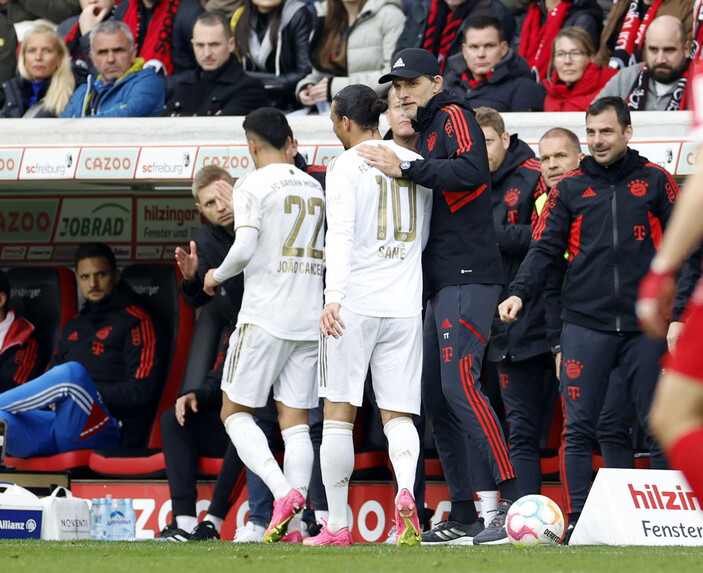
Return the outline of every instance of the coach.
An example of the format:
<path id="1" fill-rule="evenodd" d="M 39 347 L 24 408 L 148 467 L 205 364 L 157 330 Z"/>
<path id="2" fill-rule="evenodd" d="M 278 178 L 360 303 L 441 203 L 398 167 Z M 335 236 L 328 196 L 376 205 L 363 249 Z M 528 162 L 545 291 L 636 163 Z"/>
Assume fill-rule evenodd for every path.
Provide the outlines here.
<path id="1" fill-rule="evenodd" d="M 502 321 L 513 322 L 525 302 L 537 295 L 549 265 L 567 251 L 569 263 L 562 292 L 562 368 L 560 387 L 566 410 L 566 441 L 562 478 L 566 487 L 566 506 L 569 517 L 567 541 L 585 503 L 592 474 L 591 454 L 597 423 L 613 368 L 619 366 L 650 444 L 652 468 L 666 468 L 661 448 L 649 436 L 648 416 L 659 372 L 659 363 L 666 349 L 665 342 L 650 339 L 641 332 L 634 312 L 638 284 L 647 271 L 670 215 L 678 193 L 678 186 L 666 170 L 652 163 L 627 146 L 633 134 L 628 106 L 617 96 L 597 99 L 586 112 L 586 129 L 588 146 L 592 156 L 583 158 L 578 169 L 566 174 L 550 192 L 547 204 L 534 231 L 530 249 L 508 291 L 509 297 L 498 306 Z"/>

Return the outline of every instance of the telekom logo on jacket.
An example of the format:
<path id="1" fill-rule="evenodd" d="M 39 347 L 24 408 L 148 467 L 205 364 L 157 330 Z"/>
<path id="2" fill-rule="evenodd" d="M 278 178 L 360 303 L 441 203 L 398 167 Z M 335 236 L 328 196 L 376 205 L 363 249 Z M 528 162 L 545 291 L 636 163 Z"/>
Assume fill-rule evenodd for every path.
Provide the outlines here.
<path id="1" fill-rule="evenodd" d="M 680 485 L 675 486 L 675 490 L 672 491 L 660 490 L 656 484 L 644 484 L 644 491 L 635 489 L 632 484 L 628 483 L 628 487 L 635 509 L 650 509 L 671 510 L 700 511 L 700 506 L 695 495 L 692 491 L 684 491 Z"/>

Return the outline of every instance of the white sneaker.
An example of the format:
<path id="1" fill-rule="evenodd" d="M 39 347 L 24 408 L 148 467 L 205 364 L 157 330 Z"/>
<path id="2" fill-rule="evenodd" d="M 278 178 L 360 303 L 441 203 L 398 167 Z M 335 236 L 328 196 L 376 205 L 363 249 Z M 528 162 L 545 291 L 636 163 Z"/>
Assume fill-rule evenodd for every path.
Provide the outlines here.
<path id="1" fill-rule="evenodd" d="M 393 525 L 388 532 L 387 537 L 383 542 L 383 544 L 396 545 L 396 525 Z"/>
<path id="2" fill-rule="evenodd" d="M 237 529 L 233 541 L 235 543 L 262 543 L 265 530 L 265 527 L 258 525 L 248 521 L 245 526 Z"/>

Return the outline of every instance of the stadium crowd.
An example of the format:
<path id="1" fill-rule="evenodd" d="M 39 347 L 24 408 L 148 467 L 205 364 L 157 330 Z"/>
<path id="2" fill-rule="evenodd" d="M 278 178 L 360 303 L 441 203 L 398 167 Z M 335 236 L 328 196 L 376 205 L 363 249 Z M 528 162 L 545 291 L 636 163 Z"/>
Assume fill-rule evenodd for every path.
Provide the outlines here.
<path id="1" fill-rule="evenodd" d="M 399 491 L 391 541 L 400 544 L 506 544 L 505 519 L 510 504 L 524 494 L 540 492 L 542 431 L 560 401 L 564 419 L 560 469 L 568 518 L 567 543 L 584 505 L 592 475 L 592 450 L 599 447 L 609 467 L 634 467 L 632 428 L 640 425 L 652 468 L 668 468 L 666 454 L 677 445 L 658 416 L 654 432 L 667 441 L 659 445 L 650 431 L 649 417 L 664 356 L 676 348 L 684 308 L 700 275 L 699 250 L 685 264 L 676 288 L 677 302 L 667 341 L 644 336 L 635 311 L 639 285 L 659 247 L 679 192 L 670 174 L 627 146 L 633 135 L 631 111 L 693 109 L 692 79 L 703 41 L 702 0 L 535 0 L 204 0 L 66 0 L 59 2 L 0 0 L 0 118 L 46 118 L 241 115 L 256 173 L 235 183 L 226 171 L 208 166 L 194 176 L 193 197 L 206 222 L 187 247 L 176 250 L 183 299 L 193 308 L 213 304 L 221 284 L 233 309 L 203 378 L 160 418 L 174 516 L 160 538 L 179 541 L 218 538 L 238 477 L 246 465 L 251 513 L 234 541 L 301 541 L 311 545 L 349 545 L 346 498 L 354 461 L 353 423 L 365 391 L 375 398 Z M 49 369 L 38 363 L 32 324 L 9 308 L 10 281 L 0 272 L 0 429 L 9 456 L 44 456 L 77 449 L 140 445 L 166 367 L 158 358 L 163 335 L 149 308 L 121 278 L 109 246 L 90 243 L 78 249 L 75 272 L 86 304 L 64 327 Z M 322 267 L 323 190 L 327 183 L 326 278 L 310 270 L 302 288 L 290 272 L 277 292 L 261 278 L 263 261 L 271 260 L 270 229 L 289 230 L 253 191 L 272 179 L 296 188 L 294 207 L 301 215 L 295 231 L 308 246 L 303 256 L 283 236 L 287 257 L 309 256 L 311 269 Z M 329 114 L 345 153 L 325 170 L 304 164 L 285 114 Z M 501 112 L 586 111 L 587 156 L 575 134 L 556 124 L 540 139 L 538 155 L 506 127 Z M 429 423 L 453 504 L 447 519 L 430 529 L 424 510 L 424 420 Z M 394 308 L 406 293 L 379 295 L 358 259 L 372 233 L 398 262 L 383 288 L 402 283 L 415 294 L 403 308 Z M 200 523 L 194 505 L 199 455 L 226 458 L 212 505 Z M 382 210 L 349 199 L 372 185 L 393 189 Z M 428 211 L 404 230 L 397 212 L 402 188 L 409 191 L 411 209 Z M 278 430 L 285 446 L 283 468 L 272 455 Z M 277 357 L 270 369 L 258 369 L 264 350 Z M 386 111 L 391 132 L 380 135 L 377 118 Z M 373 229 L 354 224 L 349 212 L 374 221 Z M 390 356 L 389 341 L 401 342 L 408 354 Z M 250 293 L 284 292 L 275 304 Z M 19 43 L 14 24 L 39 19 L 29 25 Z M 333 383 L 347 376 L 354 391 L 342 391 Z M 412 259 L 423 267 L 425 285 L 410 268 Z M 240 380 L 262 379 L 255 392 Z M 386 212 L 396 232 L 386 234 Z M 415 193 L 434 192 L 415 204 Z M 411 256 L 412 240 L 423 247 Z"/>

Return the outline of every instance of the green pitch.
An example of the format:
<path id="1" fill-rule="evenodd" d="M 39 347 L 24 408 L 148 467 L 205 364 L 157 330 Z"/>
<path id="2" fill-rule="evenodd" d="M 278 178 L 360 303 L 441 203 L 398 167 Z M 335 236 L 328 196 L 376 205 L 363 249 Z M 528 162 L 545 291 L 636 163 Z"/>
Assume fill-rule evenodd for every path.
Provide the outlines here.
<path id="1" fill-rule="evenodd" d="M 0 572 L 5 573 L 23 572 L 78 573 L 148 572 L 153 573 L 228 573 L 236 571 L 271 573 L 298 573 L 402 572 L 406 573 L 435 572 L 489 573 L 508 572 L 524 573 L 581 572 L 621 573 L 672 572 L 680 573 L 700 571 L 703 565 L 703 548 L 575 547 L 571 548 L 463 547 L 425 547 L 400 549 L 380 544 L 361 544 L 347 548 L 308 548 L 297 545 L 234 544 L 230 542 L 177 543 L 144 541 L 131 543 L 119 542 L 49 542 L 0 540 Z"/>

